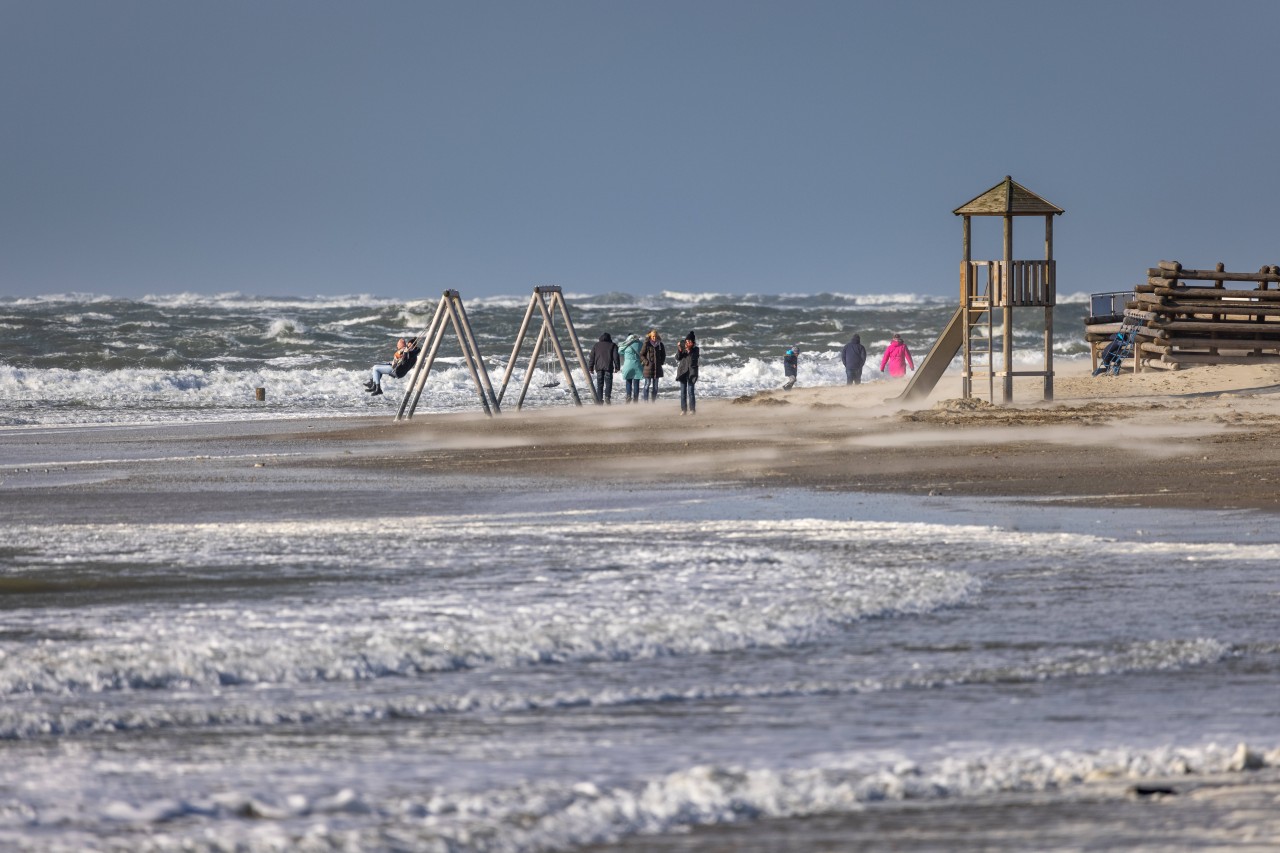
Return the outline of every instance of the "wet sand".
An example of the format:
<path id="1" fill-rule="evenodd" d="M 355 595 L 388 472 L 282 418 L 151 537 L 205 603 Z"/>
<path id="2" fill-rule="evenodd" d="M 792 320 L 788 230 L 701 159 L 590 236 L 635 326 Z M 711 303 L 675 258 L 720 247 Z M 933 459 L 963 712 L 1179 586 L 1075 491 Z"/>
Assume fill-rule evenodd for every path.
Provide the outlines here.
<path id="1" fill-rule="evenodd" d="M 1110 506 L 1277 512 L 1280 500 L 1280 367 L 1219 367 L 1094 379 L 1079 366 L 1058 374 L 1053 402 L 1041 401 L 1039 384 L 1021 383 L 1010 406 L 959 400 L 959 378 L 949 376 L 928 400 L 909 406 L 892 397 L 902 387 L 883 384 L 770 391 L 737 400 L 702 400 L 696 416 L 680 416 L 674 388 L 650 404 L 547 408 L 487 418 L 482 414 L 421 415 L 406 423 L 383 418 L 312 419 L 175 426 L 0 431 L 0 492 L 9 521 L 155 519 L 217 522 L 262 512 L 295 517 L 323 517 L 332 502 L 366 502 L 384 515 L 421 510 L 422 503 L 388 500 L 388 492 L 411 487 L 434 500 L 468 501 L 467 485 L 482 480 L 488 491 L 529 494 L 562 482 L 624 489 L 627 484 L 719 484 L 759 489 L 792 488 L 924 494 L 940 500 L 1011 498 L 992 507 L 1014 513 L 1019 499 Z M 1264 769 L 1220 778 L 1188 777 L 1169 781 L 1166 794 L 1137 790 L 1128 780 L 1105 780 L 1063 796 L 1005 797 L 950 803 L 873 805 L 860 814 L 703 829 L 685 835 L 633 839 L 618 850 L 971 850 L 1074 849 L 1072 828 L 1114 826 L 1115 850 L 1219 849 L 1274 850 L 1280 833 L 1280 783 L 1270 756 Z"/>
<path id="2" fill-rule="evenodd" d="M 1280 497 L 1280 368 L 1256 367 L 1208 367 L 1178 372 L 1091 378 L 1083 368 L 1057 377 L 1053 402 L 1043 402 L 1040 383 L 1019 385 L 1009 406 L 959 398 L 959 380 L 949 376 L 927 400 L 910 406 L 892 398 L 903 386 L 870 385 L 763 392 L 744 399 L 702 401 L 695 416 L 681 417 L 674 392 L 654 403 L 510 412 L 491 419 L 479 414 L 421 416 L 396 424 L 389 419 L 326 430 L 323 438 L 365 449 L 337 461 L 339 465 L 453 474 L 470 477 L 521 476 L 617 485 L 629 482 L 710 482 L 752 487 L 791 487 L 932 495 L 942 499 L 971 495 L 1152 508 L 1279 510 Z"/>

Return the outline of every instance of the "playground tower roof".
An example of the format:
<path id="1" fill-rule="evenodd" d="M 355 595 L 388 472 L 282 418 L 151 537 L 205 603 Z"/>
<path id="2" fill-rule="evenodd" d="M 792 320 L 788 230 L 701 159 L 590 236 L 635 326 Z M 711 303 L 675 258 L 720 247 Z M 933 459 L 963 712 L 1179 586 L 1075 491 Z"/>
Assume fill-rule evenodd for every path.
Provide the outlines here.
<path id="1" fill-rule="evenodd" d="M 1050 215 L 1061 215 L 1064 211 L 1016 182 L 1010 176 L 1006 176 L 1003 181 L 953 211 L 955 215 L 987 216 Z"/>

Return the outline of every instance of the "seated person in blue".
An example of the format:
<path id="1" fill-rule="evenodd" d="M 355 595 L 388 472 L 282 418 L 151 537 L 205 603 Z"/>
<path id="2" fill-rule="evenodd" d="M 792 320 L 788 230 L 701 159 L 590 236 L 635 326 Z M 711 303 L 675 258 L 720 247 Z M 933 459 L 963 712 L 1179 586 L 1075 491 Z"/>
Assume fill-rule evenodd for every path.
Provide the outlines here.
<path id="1" fill-rule="evenodd" d="M 1125 349 L 1131 345 L 1133 332 L 1122 330 L 1116 333 L 1103 352 L 1098 366 L 1091 375 L 1095 377 L 1102 373 L 1107 372 L 1118 374 Z"/>

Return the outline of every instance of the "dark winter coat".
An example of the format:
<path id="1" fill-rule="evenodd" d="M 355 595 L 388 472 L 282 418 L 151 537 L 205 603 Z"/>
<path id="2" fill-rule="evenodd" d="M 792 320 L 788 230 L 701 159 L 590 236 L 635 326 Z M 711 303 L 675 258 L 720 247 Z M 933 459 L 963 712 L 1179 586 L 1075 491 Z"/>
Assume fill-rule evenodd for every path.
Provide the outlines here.
<path id="1" fill-rule="evenodd" d="M 660 338 L 653 340 L 646 338 L 640 354 L 641 361 L 645 378 L 661 378 L 664 374 L 663 366 L 666 358 L 665 345 Z"/>
<path id="2" fill-rule="evenodd" d="M 588 357 L 588 372 L 618 372 L 620 368 L 620 360 L 618 346 L 613 343 L 609 333 L 604 333 L 593 347 Z"/>
<path id="3" fill-rule="evenodd" d="M 841 352 L 841 361 L 847 369 L 856 375 L 861 373 L 867 357 L 867 352 L 861 344 L 859 335 L 854 335 L 848 344 L 844 346 Z"/>
<path id="4" fill-rule="evenodd" d="M 678 350 L 677 365 L 675 377 L 678 382 L 696 383 L 698 376 L 700 348 L 694 344 L 685 349 Z"/>
<path id="5" fill-rule="evenodd" d="M 392 362 L 395 378 L 403 378 L 411 370 L 416 362 L 420 349 L 415 341 L 410 343 L 406 349 L 398 351 Z"/>
<path id="6" fill-rule="evenodd" d="M 784 355 L 784 376 L 789 377 L 796 377 L 798 370 L 798 354 L 792 350 L 788 350 Z"/>

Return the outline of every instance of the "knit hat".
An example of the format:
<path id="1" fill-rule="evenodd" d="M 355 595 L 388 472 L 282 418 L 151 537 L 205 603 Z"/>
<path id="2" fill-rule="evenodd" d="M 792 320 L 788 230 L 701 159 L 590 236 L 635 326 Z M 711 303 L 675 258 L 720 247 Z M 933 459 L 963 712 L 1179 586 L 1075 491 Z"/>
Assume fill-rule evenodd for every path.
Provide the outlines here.
<path id="1" fill-rule="evenodd" d="M 690 331 L 686 336 L 686 340 L 696 343 L 696 337 L 694 331 Z"/>

